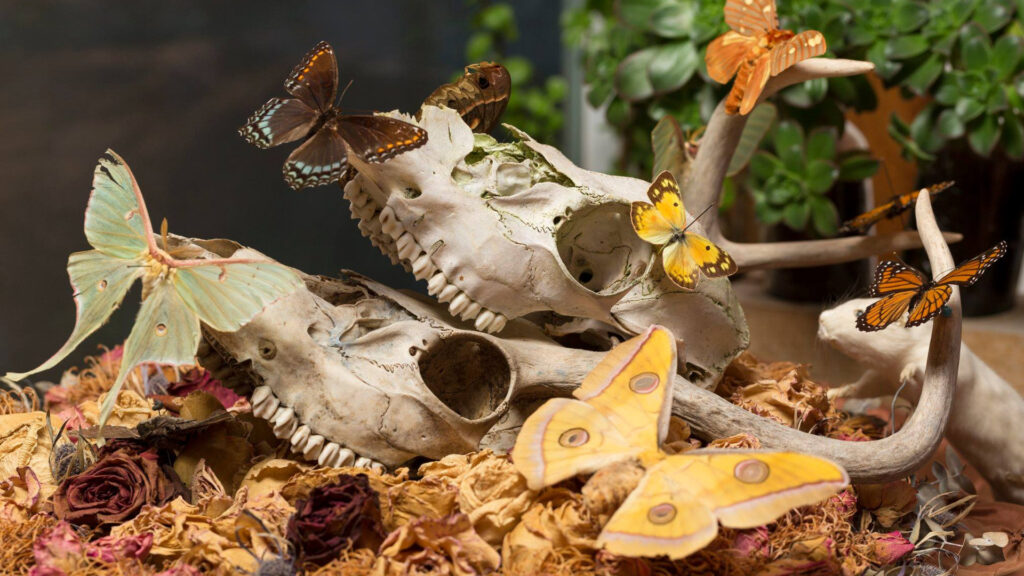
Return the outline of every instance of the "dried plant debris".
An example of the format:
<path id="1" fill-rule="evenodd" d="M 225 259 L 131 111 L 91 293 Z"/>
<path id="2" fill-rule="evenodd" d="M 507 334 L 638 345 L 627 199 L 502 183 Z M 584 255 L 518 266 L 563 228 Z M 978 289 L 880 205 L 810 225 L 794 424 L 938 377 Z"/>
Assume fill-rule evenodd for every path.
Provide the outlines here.
<path id="1" fill-rule="evenodd" d="M 416 574 L 628 575 L 859 574 L 1003 574 L 1024 566 L 1024 507 L 980 501 L 954 453 L 930 472 L 934 480 L 854 486 L 817 505 L 797 509 L 766 526 L 742 530 L 724 528 L 708 547 L 683 560 L 615 556 L 597 546 L 598 534 L 645 473 L 637 464 L 622 464 L 537 491 L 529 489 L 508 456 L 487 451 L 447 457 L 412 470 L 400 468 L 392 472 L 316 466 L 290 457 L 289 448 L 249 414 L 248 402 L 228 394 L 207 371 L 142 365 L 117 399 L 110 426 L 97 430 L 98 407 L 119 369 L 118 347 L 88 360 L 85 370 L 70 371 L 58 386 L 48 389 L 42 407 L 32 393 L 0 395 L 0 563 L 4 575 L 68 576 L 135 575 L 181 576 L 255 574 L 363 575 Z M 851 440 L 880 437 L 886 424 L 872 417 L 849 417 L 835 410 L 803 366 L 786 363 L 763 363 L 745 354 L 727 373 L 727 396 L 793 426 Z M 685 421 L 673 417 L 664 448 L 677 454 L 703 447 L 759 448 L 759 441 L 748 434 L 702 442 L 692 437 Z"/>

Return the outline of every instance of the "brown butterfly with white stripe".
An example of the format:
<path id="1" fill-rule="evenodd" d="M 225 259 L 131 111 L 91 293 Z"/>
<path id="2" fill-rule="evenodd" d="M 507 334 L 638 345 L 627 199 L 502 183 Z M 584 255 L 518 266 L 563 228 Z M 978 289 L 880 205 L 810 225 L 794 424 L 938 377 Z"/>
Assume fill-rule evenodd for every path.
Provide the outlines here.
<path id="1" fill-rule="evenodd" d="M 725 22 L 733 29 L 710 42 L 706 52 L 706 63 L 709 76 L 717 82 L 725 84 L 735 75 L 736 79 L 725 103 L 726 112 L 730 114 L 747 114 L 753 109 L 769 77 L 777 75 L 786 69 L 803 60 L 824 54 L 826 50 L 826 40 L 820 32 L 811 30 L 796 34 L 789 30 L 779 30 L 774 0 L 727 0 L 724 9 Z"/>
<path id="2" fill-rule="evenodd" d="M 441 86 L 425 99 L 423 105 L 446 106 L 458 112 L 475 133 L 489 133 L 498 122 L 508 103 L 511 91 L 511 79 L 507 69 L 499 63 L 491 62 L 479 62 L 465 67 L 464 76 L 455 81 Z"/>
<path id="3" fill-rule="evenodd" d="M 349 150 L 363 162 L 382 163 L 398 154 L 424 145 L 428 139 L 426 131 L 408 122 L 381 115 L 343 115 L 335 102 L 338 88 L 338 68 L 333 50 L 327 42 L 320 42 L 288 76 L 284 84 L 285 90 L 295 98 L 272 98 L 253 114 L 238 132 L 247 142 L 264 149 L 308 137 L 306 141 L 291 153 L 283 167 L 285 181 L 294 189 L 319 186 L 346 179 L 352 171 L 348 161 Z"/>

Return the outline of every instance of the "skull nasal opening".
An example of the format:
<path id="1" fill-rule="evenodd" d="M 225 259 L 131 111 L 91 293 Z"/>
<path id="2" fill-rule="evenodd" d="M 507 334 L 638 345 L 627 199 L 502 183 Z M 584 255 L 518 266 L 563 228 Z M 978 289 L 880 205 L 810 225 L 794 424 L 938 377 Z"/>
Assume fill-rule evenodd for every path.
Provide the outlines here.
<path id="1" fill-rule="evenodd" d="M 507 397 L 511 382 L 511 368 L 505 355 L 491 342 L 481 337 L 469 334 L 458 334 L 437 342 L 421 355 L 419 362 L 420 373 L 428 389 L 449 408 L 463 417 L 472 420 L 483 418 L 493 413 Z"/>

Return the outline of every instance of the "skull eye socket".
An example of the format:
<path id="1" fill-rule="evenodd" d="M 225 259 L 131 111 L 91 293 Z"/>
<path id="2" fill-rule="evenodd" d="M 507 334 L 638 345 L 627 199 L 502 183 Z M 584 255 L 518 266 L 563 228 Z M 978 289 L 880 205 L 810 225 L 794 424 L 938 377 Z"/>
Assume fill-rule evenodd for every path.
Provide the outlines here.
<path id="1" fill-rule="evenodd" d="M 417 354 L 417 360 L 422 380 L 429 390 L 450 409 L 465 418 L 474 420 L 486 417 L 499 408 L 509 394 L 512 378 L 512 369 L 506 356 L 497 346 L 487 339 L 471 334 L 459 334 L 431 343 Z"/>

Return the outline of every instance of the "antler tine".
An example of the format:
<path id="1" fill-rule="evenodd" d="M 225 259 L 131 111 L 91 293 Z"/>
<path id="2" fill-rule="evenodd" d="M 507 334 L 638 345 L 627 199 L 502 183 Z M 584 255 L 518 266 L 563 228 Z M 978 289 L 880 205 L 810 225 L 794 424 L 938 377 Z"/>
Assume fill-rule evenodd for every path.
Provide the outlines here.
<path id="1" fill-rule="evenodd" d="M 892 251 L 921 247 L 920 240 L 913 232 L 882 236 L 843 238 L 797 242 L 771 243 L 735 243 L 723 238 L 716 214 L 712 212 L 705 218 L 703 225 L 710 238 L 728 251 L 741 269 L 806 267 L 845 262 Z M 691 206 L 706 206 L 719 201 L 726 172 L 747 120 L 747 116 L 726 114 L 723 101 L 715 110 L 700 145 L 686 190 L 686 205 Z M 762 93 L 760 101 L 791 85 L 815 78 L 850 76 L 870 72 L 875 66 L 869 62 L 840 59 L 815 58 L 801 62 L 769 80 Z M 944 239 L 948 242 L 960 241 L 961 235 L 947 234 Z"/>
<path id="2" fill-rule="evenodd" d="M 755 435 L 766 448 L 797 451 L 830 458 L 846 468 L 854 482 L 882 482 L 900 478 L 919 468 L 930 458 L 940 441 L 950 413 L 959 363 L 961 328 L 961 314 L 959 289 L 955 288 L 947 304 L 953 313 L 948 317 L 936 317 L 928 354 L 924 384 L 916 410 L 900 431 L 884 439 L 866 442 L 849 442 L 812 435 L 787 427 L 739 408 L 711 392 L 694 386 L 680 376 L 676 377 L 673 412 L 687 420 L 699 435 L 711 438 L 721 438 L 744 432 Z M 933 270 L 940 271 L 953 268 L 953 259 L 934 218 L 928 194 L 921 194 L 917 201 L 917 216 L 920 238 L 928 254 Z"/>

